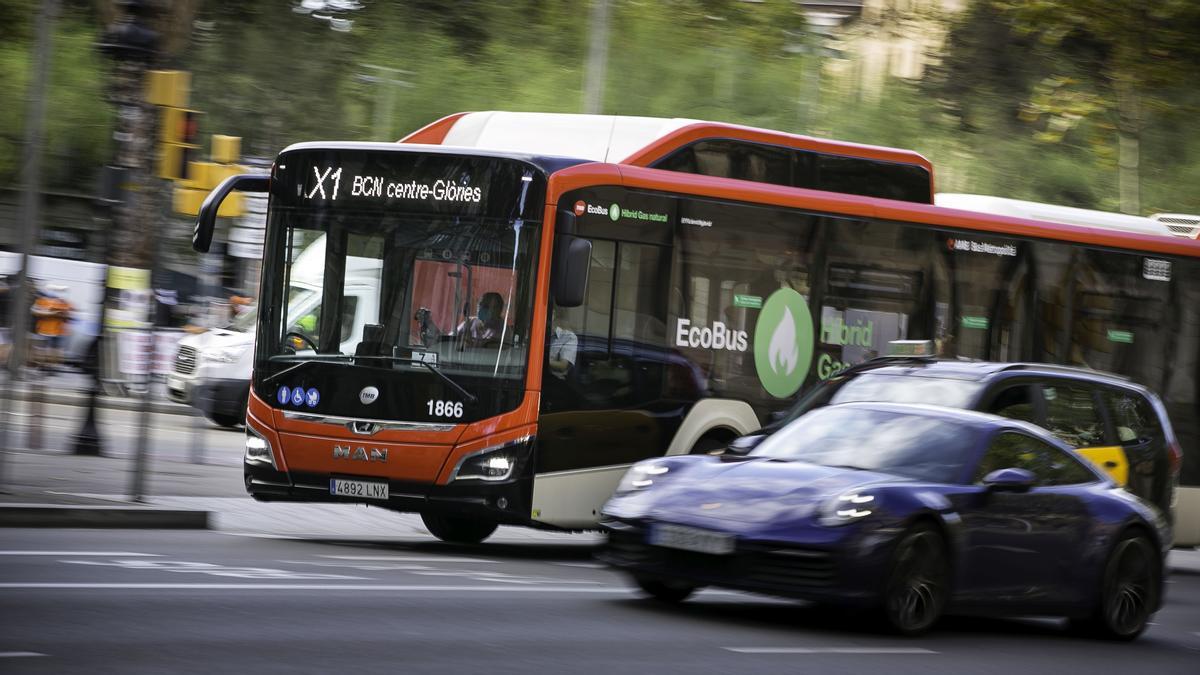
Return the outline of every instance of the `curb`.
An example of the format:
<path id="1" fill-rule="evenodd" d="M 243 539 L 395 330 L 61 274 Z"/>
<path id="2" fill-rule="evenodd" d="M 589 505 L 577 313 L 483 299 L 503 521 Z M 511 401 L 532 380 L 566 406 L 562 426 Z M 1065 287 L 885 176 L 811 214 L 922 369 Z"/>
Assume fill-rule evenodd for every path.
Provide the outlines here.
<path id="1" fill-rule="evenodd" d="M 31 504 L 27 505 L 0 505 L 0 527 L 80 528 L 157 529 L 209 529 L 211 520 L 209 511 L 172 509 L 148 507 L 51 505 Z"/>

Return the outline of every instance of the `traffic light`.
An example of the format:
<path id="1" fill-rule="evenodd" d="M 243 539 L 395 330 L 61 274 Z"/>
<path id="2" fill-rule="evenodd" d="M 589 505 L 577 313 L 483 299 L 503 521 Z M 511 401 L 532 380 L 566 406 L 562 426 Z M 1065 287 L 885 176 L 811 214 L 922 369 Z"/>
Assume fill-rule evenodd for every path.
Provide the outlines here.
<path id="1" fill-rule="evenodd" d="M 199 147 L 199 117 L 202 113 L 198 111 L 172 107 L 161 107 L 159 167 L 158 177 L 176 180 L 187 179 L 189 163 L 197 159 Z"/>

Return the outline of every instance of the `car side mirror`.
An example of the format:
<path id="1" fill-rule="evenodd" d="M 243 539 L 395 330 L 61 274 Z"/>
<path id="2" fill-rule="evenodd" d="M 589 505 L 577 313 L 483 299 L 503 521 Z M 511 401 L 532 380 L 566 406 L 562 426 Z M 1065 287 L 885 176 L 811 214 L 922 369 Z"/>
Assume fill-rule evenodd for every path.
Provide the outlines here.
<path id="1" fill-rule="evenodd" d="M 1026 492 L 1036 484 L 1037 479 L 1035 474 L 1025 469 L 1015 468 L 1005 468 L 990 472 L 983 479 L 983 484 L 991 492 Z"/>
<path id="2" fill-rule="evenodd" d="M 727 445 L 722 454 L 736 456 L 746 456 L 767 437 L 761 434 L 752 434 L 736 438 Z"/>

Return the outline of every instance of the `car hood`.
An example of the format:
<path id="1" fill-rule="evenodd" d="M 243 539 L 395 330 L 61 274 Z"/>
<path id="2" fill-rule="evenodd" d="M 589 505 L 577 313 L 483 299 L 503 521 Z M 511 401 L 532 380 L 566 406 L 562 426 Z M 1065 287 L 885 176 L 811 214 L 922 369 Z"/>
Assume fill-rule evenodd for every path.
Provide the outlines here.
<path id="1" fill-rule="evenodd" d="M 200 334 L 188 336 L 179 341 L 179 345 L 194 348 L 201 351 L 211 349 L 248 345 L 254 342 L 255 337 L 253 332 L 242 333 L 225 329 L 213 329 Z"/>
<path id="2" fill-rule="evenodd" d="M 650 518 L 675 522 L 729 521 L 758 524 L 779 523 L 813 519 L 823 504 L 848 491 L 879 483 L 891 483 L 904 480 L 896 476 L 863 470 L 828 467 L 793 461 L 783 461 L 760 458 L 729 462 L 713 458 L 705 458 L 671 470 L 675 475 L 646 491 L 644 515 Z"/>

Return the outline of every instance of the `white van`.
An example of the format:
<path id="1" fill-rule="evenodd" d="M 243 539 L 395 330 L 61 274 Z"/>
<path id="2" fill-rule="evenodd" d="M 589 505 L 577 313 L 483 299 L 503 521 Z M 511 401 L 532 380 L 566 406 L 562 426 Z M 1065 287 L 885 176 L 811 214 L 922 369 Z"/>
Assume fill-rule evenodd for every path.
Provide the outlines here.
<path id="1" fill-rule="evenodd" d="M 167 377 L 168 394 L 172 401 L 189 404 L 201 410 L 208 419 L 221 426 L 234 427 L 244 422 L 252 370 L 257 311 L 250 310 L 225 327 L 181 339 L 172 372 Z M 341 351 L 350 353 L 361 340 L 365 325 L 377 323 L 381 260 L 350 257 L 348 262 L 343 293 Z M 307 334 L 305 322 L 315 315 L 321 304 L 325 240 L 321 237 L 308 246 L 297 259 L 290 283 L 288 317 L 295 317 L 289 330 Z"/>

